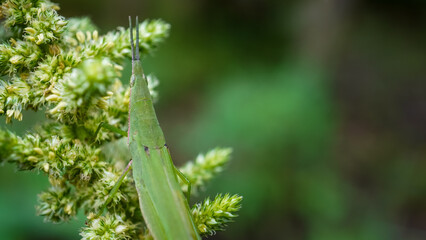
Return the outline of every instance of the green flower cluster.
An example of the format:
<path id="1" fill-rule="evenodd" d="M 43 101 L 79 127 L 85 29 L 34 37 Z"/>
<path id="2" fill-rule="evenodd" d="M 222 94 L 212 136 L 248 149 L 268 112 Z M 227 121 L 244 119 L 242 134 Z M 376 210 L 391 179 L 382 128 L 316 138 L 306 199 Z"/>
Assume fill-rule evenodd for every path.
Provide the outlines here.
<path id="1" fill-rule="evenodd" d="M 84 228 L 82 232 L 81 231 L 82 240 L 95 240 L 118 239 L 134 239 L 129 236 L 134 236 L 136 232 L 136 225 L 129 221 L 125 221 L 122 217 L 118 215 L 106 214 L 107 215 L 96 219 L 94 219 L 90 222 L 88 227 Z"/>
<path id="2" fill-rule="evenodd" d="M 192 192 L 195 194 L 204 187 L 206 183 L 223 170 L 223 166 L 230 160 L 230 155 L 232 152 L 232 148 L 217 148 L 210 151 L 206 155 L 199 154 L 194 162 L 189 161 L 179 170 L 188 178 L 192 185 Z M 180 181 L 183 190 L 187 192 L 187 185 Z"/>
<path id="3" fill-rule="evenodd" d="M 201 235 L 214 235 L 218 231 L 223 231 L 226 226 L 226 224 L 233 221 L 233 218 L 238 217 L 234 213 L 238 211 L 241 207 L 242 197 L 237 195 L 230 196 L 229 193 L 223 196 L 219 193 L 212 202 L 208 197 L 202 204 L 198 203 L 192 209 L 192 213 L 194 221 Z"/>
<path id="4" fill-rule="evenodd" d="M 0 114 L 5 114 L 7 123 L 13 119 L 22 120 L 22 110 L 27 109 L 37 110 L 41 107 L 47 105 L 51 108 L 52 117 L 66 123 L 86 122 L 79 116 L 86 116 L 85 112 L 97 107 L 103 111 L 106 107 L 105 98 L 109 98 L 105 91 L 115 77 L 119 77 L 122 69 L 123 59 L 130 57 L 130 49 L 129 30 L 123 28 L 110 32 L 103 36 L 99 36 L 98 31 L 88 18 L 66 20 L 57 14 L 57 6 L 46 0 L 9 0 L 3 2 L 1 6 L 1 17 L 5 18 L 4 27 L 9 34 L 15 37 L 0 45 L 0 76 L 4 76 L 0 79 Z M 155 48 L 168 34 L 170 25 L 160 20 L 144 21 L 138 26 L 141 36 L 139 44 L 142 56 L 147 54 Z M 84 83 L 85 80 L 98 81 L 94 84 Z M 96 65 L 99 72 L 90 70 Z M 85 76 L 89 71 L 91 75 L 87 80 Z M 73 101 L 77 105 L 68 105 Z M 77 90 L 81 92 L 69 93 Z M 73 119 L 71 115 L 78 115 Z M 84 64 L 85 60 L 91 60 Z M 119 98 L 123 96 L 112 96 Z"/>
<path id="5" fill-rule="evenodd" d="M 37 63 L 43 55 L 42 49 L 59 41 L 67 23 L 62 16 L 59 16 L 56 11 L 58 6 L 48 1 L 18 0 L 3 1 L 0 9 L 1 13 L 0 16 L 5 19 L 4 23 L 4 27 L 11 32 L 11 35 L 20 39 L 16 40 L 12 38 L 8 44 L 2 44 L 0 50 L 2 54 L 0 58 L 0 71 L 3 73 L 11 74 L 25 70 L 29 70 L 37 65 Z"/>
<path id="6" fill-rule="evenodd" d="M 126 129 L 128 120 L 129 86 L 123 86 L 120 80 L 124 59 L 129 58 L 131 54 L 130 48 L 129 29 L 119 28 L 102 36 L 98 32 L 96 26 L 87 18 L 66 19 L 57 14 L 58 6 L 47 0 L 4 0 L 0 7 L 0 16 L 2 23 L 0 39 L 4 40 L 0 46 L 0 116 L 4 115 L 7 123 L 14 119 L 20 121 L 23 117 L 23 110 L 29 109 L 45 111 L 48 120 L 24 136 L 19 136 L 9 131 L 0 129 L 0 163 L 5 161 L 13 163 L 21 170 L 33 170 L 45 173 L 50 181 L 51 187 L 39 195 L 38 215 L 44 216 L 46 221 L 55 222 L 69 221 L 82 209 L 88 216 L 88 226 L 82 230 L 81 236 L 85 239 L 146 239 L 151 238 L 144 224 L 132 176 L 127 176 L 107 207 L 105 216 L 97 216 L 130 159 L 125 138 L 103 129 L 95 135 L 96 130 L 102 121 L 121 129 Z M 205 155 L 199 155 L 194 163 L 189 163 L 182 168 L 197 190 L 218 173 L 229 159 L 231 149 L 215 149 Z M 220 215 L 212 215 L 211 211 L 218 212 L 222 211 L 232 213 L 238 211 L 238 207 L 230 208 L 225 202 L 234 199 L 239 199 L 233 206 L 240 203 L 241 197 L 224 198 L 221 205 L 214 202 L 195 205 L 192 211 L 198 226 L 204 225 L 200 232 L 210 234 L 217 230 L 223 229 L 224 218 Z M 149 54 L 168 36 L 170 25 L 160 20 L 145 21 L 138 26 L 141 38 L 139 44 L 141 56 Z M 155 76 L 147 75 L 151 95 L 155 98 L 158 94 L 154 88 L 159 84 Z M 221 224 L 214 226 L 212 219 Z M 184 191 L 187 187 L 182 184 Z M 205 219 L 210 219 L 207 224 Z"/>

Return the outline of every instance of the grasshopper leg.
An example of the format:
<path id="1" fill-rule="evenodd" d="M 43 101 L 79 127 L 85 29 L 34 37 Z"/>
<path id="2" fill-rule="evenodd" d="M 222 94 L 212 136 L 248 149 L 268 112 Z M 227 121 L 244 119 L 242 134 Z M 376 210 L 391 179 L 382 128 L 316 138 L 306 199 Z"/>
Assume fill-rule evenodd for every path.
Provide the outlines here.
<path id="1" fill-rule="evenodd" d="M 96 137 L 98 134 L 101 128 L 104 128 L 109 130 L 113 132 L 123 136 L 125 137 L 127 136 L 127 132 L 120 129 L 104 122 L 101 122 L 98 126 L 96 130 L 94 135 L 94 139 L 96 139 Z"/>
<path id="2" fill-rule="evenodd" d="M 121 185 L 123 181 L 123 180 L 130 170 L 132 161 L 131 159 L 126 168 L 122 174 L 119 179 L 115 184 L 113 188 L 109 194 L 107 199 L 101 208 L 97 215 L 98 218 L 103 212 L 106 207 L 111 201 Z M 102 127 L 111 131 L 115 133 L 119 134 L 123 136 L 127 136 L 127 132 L 108 124 L 104 122 L 101 122 L 98 126 L 95 133 L 94 137 L 96 140 L 96 137 Z"/>
<path id="3" fill-rule="evenodd" d="M 119 179 L 115 184 L 113 188 L 109 194 L 107 199 L 103 205 L 102 206 L 100 211 L 98 212 L 97 217 L 99 217 L 103 212 L 106 207 L 112 200 L 114 196 L 117 192 L 123 181 L 125 177 L 131 169 L 132 160 L 131 159 L 126 168 L 122 174 Z"/>
<path id="4" fill-rule="evenodd" d="M 190 181 L 179 169 L 174 166 L 175 171 L 177 175 L 188 187 L 186 194 L 186 197 L 189 203 L 191 192 L 191 187 L 192 185 Z"/>

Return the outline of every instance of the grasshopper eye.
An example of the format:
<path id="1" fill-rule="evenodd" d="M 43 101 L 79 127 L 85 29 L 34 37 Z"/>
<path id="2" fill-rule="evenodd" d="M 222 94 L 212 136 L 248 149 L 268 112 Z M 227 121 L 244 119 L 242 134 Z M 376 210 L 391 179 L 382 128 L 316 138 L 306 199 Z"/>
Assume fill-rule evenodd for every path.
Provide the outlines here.
<path id="1" fill-rule="evenodd" d="M 133 74 L 131 77 L 130 83 L 130 87 L 133 87 L 135 82 L 135 77 Z"/>

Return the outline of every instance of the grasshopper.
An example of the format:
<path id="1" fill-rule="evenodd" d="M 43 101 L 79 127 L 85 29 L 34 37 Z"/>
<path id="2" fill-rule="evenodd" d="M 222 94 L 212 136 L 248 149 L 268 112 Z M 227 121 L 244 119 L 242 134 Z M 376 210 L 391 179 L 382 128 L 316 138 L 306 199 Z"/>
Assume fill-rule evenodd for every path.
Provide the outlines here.
<path id="1" fill-rule="evenodd" d="M 121 182 L 132 168 L 133 176 L 139 199 L 140 207 L 143 216 L 150 233 L 156 240 L 172 240 L 201 239 L 198 233 L 191 216 L 187 200 L 184 195 L 178 182 L 177 175 L 185 182 L 190 183 L 181 172 L 180 173 L 174 165 L 161 128 L 157 119 L 152 99 L 148 87 L 148 83 L 143 71 L 139 55 L 139 34 L 138 19 L 136 16 L 136 43 L 133 42 L 133 30 L 130 16 L 129 18 L 131 47 L 132 53 L 132 73 L 130 81 L 130 96 L 128 130 L 127 135 L 129 148 L 132 159 L 128 166 L 111 192 L 100 213 L 101 214 L 105 206 L 111 201 L 112 197 L 117 191 Z M 123 134 L 127 133 L 108 124 L 101 124 L 96 131 L 98 132 L 101 126 L 118 133 Z M 188 187 L 187 196 L 188 198 L 191 190 Z"/>

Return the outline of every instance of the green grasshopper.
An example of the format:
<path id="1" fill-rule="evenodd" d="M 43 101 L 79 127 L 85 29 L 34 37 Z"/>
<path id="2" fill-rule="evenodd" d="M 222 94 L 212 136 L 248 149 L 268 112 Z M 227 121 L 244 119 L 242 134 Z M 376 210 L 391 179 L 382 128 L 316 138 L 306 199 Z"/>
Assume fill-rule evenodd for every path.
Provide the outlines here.
<path id="1" fill-rule="evenodd" d="M 139 57 L 139 34 L 138 19 L 136 16 L 136 43 L 134 46 L 133 37 L 133 30 L 130 16 L 129 18 L 131 47 L 132 51 L 132 73 L 130 83 L 131 92 L 130 98 L 128 130 L 127 134 L 129 147 L 132 159 L 128 166 L 111 192 L 100 213 L 101 214 L 105 206 L 111 201 L 112 197 L 117 191 L 122 181 L 131 168 L 133 169 L 133 176 L 138 194 L 141 211 L 151 235 L 158 240 L 168 240 L 201 239 L 191 217 L 187 200 L 183 194 L 177 179 L 177 175 L 182 178 L 185 182 L 189 183 L 185 176 L 177 170 L 173 163 L 161 128 L 157 119 L 152 100 L 148 87 L 148 83 L 145 77 Z M 97 133 L 102 126 L 115 132 L 122 134 L 126 134 L 125 132 L 110 125 L 106 124 L 102 124 L 98 127 Z M 190 191 L 189 187 L 187 193 L 189 198 Z"/>

